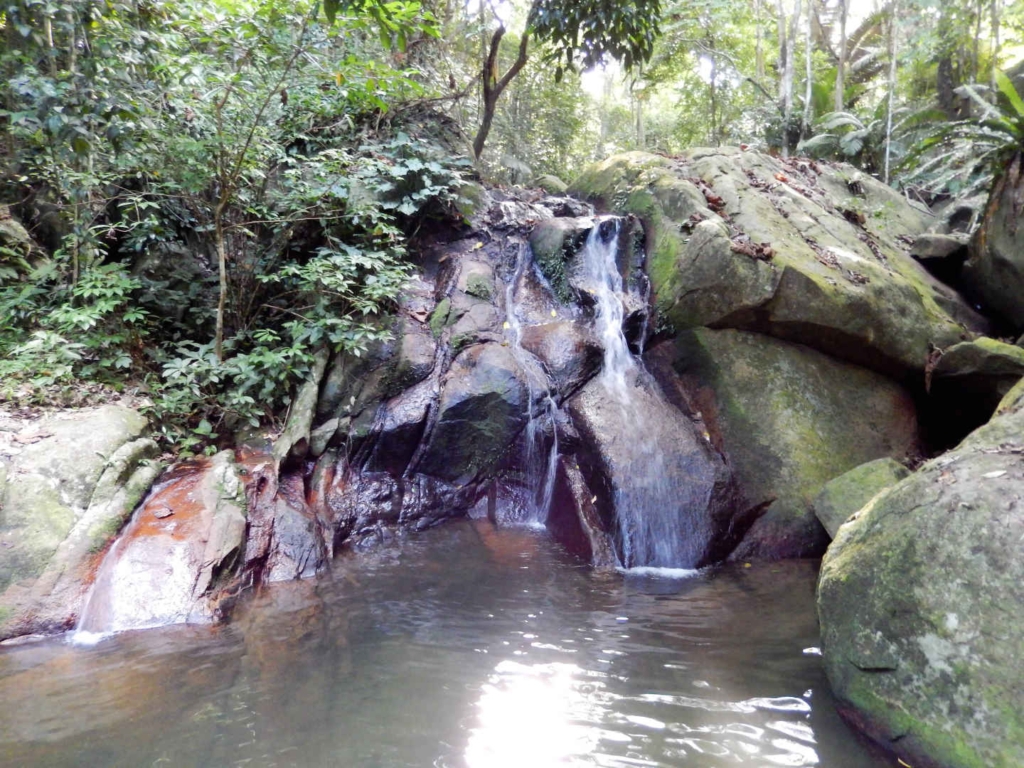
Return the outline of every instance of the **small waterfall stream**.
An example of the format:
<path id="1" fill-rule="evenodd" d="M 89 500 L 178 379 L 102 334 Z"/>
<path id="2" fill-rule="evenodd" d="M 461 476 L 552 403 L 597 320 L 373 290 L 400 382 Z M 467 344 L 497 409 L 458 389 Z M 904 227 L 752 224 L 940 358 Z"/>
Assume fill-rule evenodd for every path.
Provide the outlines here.
<path id="1" fill-rule="evenodd" d="M 532 254 L 528 246 L 522 246 L 517 256 L 515 271 L 505 290 L 505 304 L 506 312 L 505 329 L 509 338 L 509 345 L 513 355 L 526 375 L 530 404 L 525 432 L 525 485 L 528 490 L 528 500 L 521 523 L 543 526 L 549 513 L 553 494 L 559 454 L 557 420 L 558 408 L 547 376 L 536 359 L 522 347 L 522 320 L 517 311 L 517 291 L 527 271 L 534 268 Z"/>
<path id="2" fill-rule="evenodd" d="M 672 442 L 660 415 L 668 406 L 656 385 L 631 352 L 624 333 L 623 280 L 617 263 L 620 220 L 611 218 L 602 220 L 590 233 L 582 255 L 587 272 L 588 286 L 595 300 L 595 328 L 604 350 L 602 370 L 595 383 L 606 402 L 604 417 L 613 428 L 615 451 L 628 470 L 628 482 L 618 484 L 615 491 L 616 525 L 622 563 L 627 568 L 642 567 L 675 568 L 688 562 L 682 511 L 687 490 L 673 487 L 665 456 Z"/>

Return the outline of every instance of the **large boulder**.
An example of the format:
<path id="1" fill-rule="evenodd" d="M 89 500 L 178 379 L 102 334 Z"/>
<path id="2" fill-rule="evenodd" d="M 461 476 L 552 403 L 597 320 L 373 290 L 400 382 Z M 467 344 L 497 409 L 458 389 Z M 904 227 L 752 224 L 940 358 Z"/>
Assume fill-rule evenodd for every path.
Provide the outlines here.
<path id="1" fill-rule="evenodd" d="M 1024 534 L 1024 464 L 1024 412 L 1019 401 L 1008 403 L 1005 411 L 950 452 L 935 459 L 866 506 L 840 529 L 823 562 L 817 597 L 826 672 L 842 711 L 852 722 L 898 754 L 905 764 L 957 768 L 1014 768 L 1024 764 L 1024 632 L 1020 608 L 1024 601 L 1024 559 L 1019 555 Z"/>
<path id="2" fill-rule="evenodd" d="M 149 424 L 136 410 L 114 405 L 55 413 L 21 430 L 0 458 L 7 478 L 0 491 L 0 638 L 21 634 L 66 629 L 73 624 L 82 603 L 89 577 L 107 543 L 118 531 L 161 471 L 156 444 L 144 435 Z"/>
<path id="3" fill-rule="evenodd" d="M 590 168 L 573 185 L 573 190 L 616 211 L 637 214 L 647 229 L 650 270 L 659 310 L 677 331 L 703 326 L 754 330 L 803 344 L 890 375 L 924 371 L 930 343 L 943 348 L 957 342 L 967 329 L 983 330 L 985 324 L 955 292 L 932 277 L 907 252 L 907 241 L 928 227 L 929 215 L 909 204 L 899 193 L 850 167 L 798 161 L 785 162 L 759 153 L 722 148 L 692 150 L 674 159 L 643 153 L 620 154 Z"/>
<path id="4" fill-rule="evenodd" d="M 1019 226 L 1021 209 L 1024 204 L 1024 179 L 1022 173 L 1024 157 L 1018 152 L 995 183 L 979 226 L 975 232 L 970 245 L 970 255 L 963 268 L 963 280 L 972 292 L 986 307 L 997 314 L 1017 332 L 1024 330 L 1024 229 Z"/>
<path id="5" fill-rule="evenodd" d="M 812 502 L 828 481 L 863 463 L 883 457 L 902 457 L 915 449 L 917 437 L 916 414 L 912 398 L 900 386 L 871 371 L 836 360 L 807 347 L 744 331 L 699 329 L 680 334 L 672 344 L 673 365 L 696 409 L 700 412 L 711 440 L 727 457 L 746 505 L 765 510 L 733 553 L 734 558 L 820 556 L 829 540 L 813 512 Z"/>

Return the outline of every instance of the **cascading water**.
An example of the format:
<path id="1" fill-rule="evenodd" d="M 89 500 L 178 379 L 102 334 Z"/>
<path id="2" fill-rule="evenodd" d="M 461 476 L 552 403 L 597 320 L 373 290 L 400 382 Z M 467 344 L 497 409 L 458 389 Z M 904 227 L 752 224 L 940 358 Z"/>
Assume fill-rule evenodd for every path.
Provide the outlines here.
<path id="1" fill-rule="evenodd" d="M 595 330 L 604 348 L 603 369 L 592 386 L 598 388 L 594 398 L 602 403 L 601 418 L 625 481 L 614 484 L 614 503 L 620 556 L 625 567 L 648 567 L 671 568 L 693 563 L 693 556 L 688 551 L 683 511 L 691 502 L 691 489 L 677 487 L 669 478 L 673 475 L 665 455 L 673 439 L 663 414 L 672 411 L 647 373 L 632 354 L 624 334 L 623 281 L 617 261 L 620 223 L 618 219 L 603 219 L 591 230 L 582 255 L 587 272 L 587 287 L 595 301 Z"/>
<path id="2" fill-rule="evenodd" d="M 542 525 L 547 519 L 553 495 L 558 459 L 558 438 L 556 421 L 558 408 L 546 375 L 536 359 L 521 346 L 522 321 L 517 312 L 516 294 L 527 270 L 533 268 L 532 255 L 528 247 L 522 245 L 517 256 L 514 276 L 506 285 L 505 298 L 506 317 L 505 328 L 513 355 L 526 375 L 530 404 L 525 435 L 525 485 L 529 492 L 528 499 L 521 522 Z"/>

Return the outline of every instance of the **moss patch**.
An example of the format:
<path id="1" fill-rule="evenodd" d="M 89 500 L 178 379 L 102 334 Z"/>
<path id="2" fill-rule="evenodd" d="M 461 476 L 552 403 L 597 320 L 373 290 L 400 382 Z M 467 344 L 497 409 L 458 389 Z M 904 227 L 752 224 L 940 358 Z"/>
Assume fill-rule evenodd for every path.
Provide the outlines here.
<path id="1" fill-rule="evenodd" d="M 429 319 L 429 326 L 434 337 L 439 338 L 446 326 L 450 324 L 451 308 L 451 301 L 448 297 L 444 297 L 437 305 Z"/>

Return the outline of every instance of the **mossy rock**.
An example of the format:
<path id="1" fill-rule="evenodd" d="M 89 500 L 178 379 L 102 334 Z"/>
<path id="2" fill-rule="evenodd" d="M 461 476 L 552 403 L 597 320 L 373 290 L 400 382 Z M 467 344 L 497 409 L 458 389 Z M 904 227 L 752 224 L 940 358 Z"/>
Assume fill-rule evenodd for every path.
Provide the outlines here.
<path id="1" fill-rule="evenodd" d="M 880 493 L 895 485 L 910 474 L 906 467 L 891 458 L 882 458 L 861 465 L 828 482 L 814 501 L 814 512 L 827 531 L 830 537 L 834 538 L 839 528 L 843 523 Z"/>
<path id="2" fill-rule="evenodd" d="M 933 460 L 859 511 L 839 530 L 823 561 L 817 596 L 825 669 L 840 707 L 852 723 L 896 753 L 905 764 L 961 768 L 1009 768 L 1024 765 L 1024 636 L 1020 607 L 1024 602 L 1024 561 L 1019 554 L 1024 532 L 1024 508 L 1012 501 L 1024 494 L 1024 472 L 1018 456 L 1024 449 L 1024 412 L 1017 410 L 996 417 L 952 451 Z"/>
<path id="3" fill-rule="evenodd" d="M 535 179 L 533 185 L 552 195 L 562 195 L 566 193 L 568 186 L 563 180 L 552 174 L 545 174 Z"/>
<path id="4" fill-rule="evenodd" d="M 917 446 L 916 412 L 910 395 L 898 385 L 871 371 L 829 357 L 807 347 L 744 331 L 700 329 L 681 333 L 674 343 L 674 367 L 704 419 L 711 440 L 727 455 L 742 496 L 750 507 L 764 506 L 765 510 L 732 555 L 737 558 L 814 556 L 823 553 L 829 539 L 813 512 L 812 503 L 828 481 L 868 461 L 885 457 L 902 457 Z"/>
<path id="5" fill-rule="evenodd" d="M 967 331 L 985 331 L 986 323 L 951 289 L 934 279 L 907 253 L 906 240 L 926 229 L 930 216 L 906 202 L 898 193 L 848 167 L 782 162 L 758 153 L 722 148 L 689 151 L 674 159 L 636 152 L 616 156 L 589 168 L 572 184 L 572 191 L 612 211 L 638 215 L 647 229 L 650 272 L 657 304 L 666 324 L 679 331 L 702 326 L 751 330 L 807 345 L 836 357 L 896 376 L 923 372 L 930 344 L 942 347 L 957 343 Z"/>

